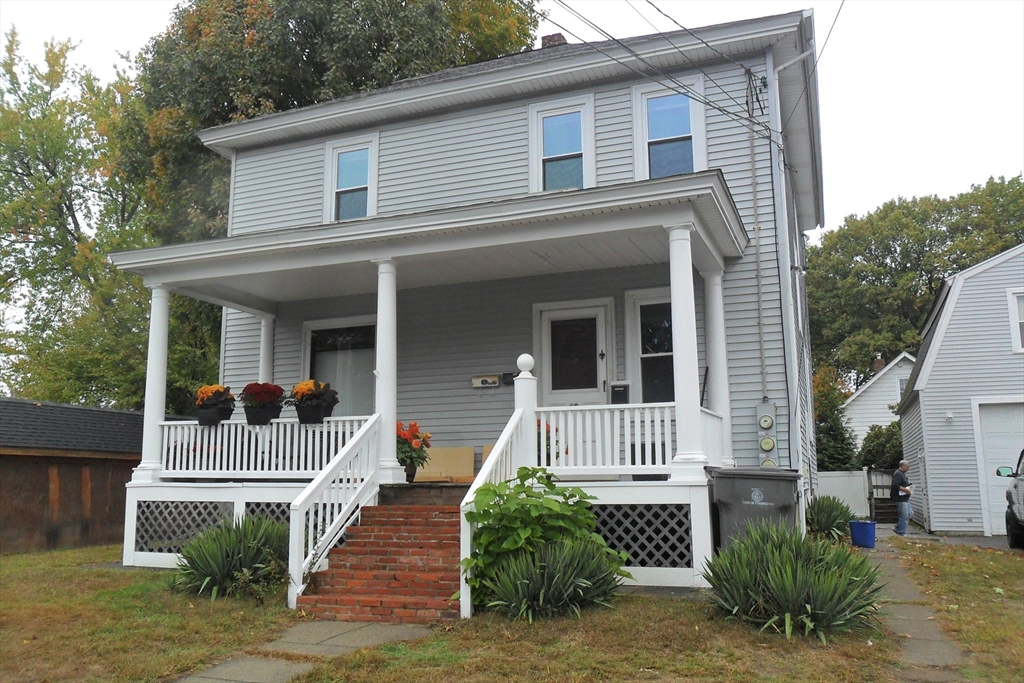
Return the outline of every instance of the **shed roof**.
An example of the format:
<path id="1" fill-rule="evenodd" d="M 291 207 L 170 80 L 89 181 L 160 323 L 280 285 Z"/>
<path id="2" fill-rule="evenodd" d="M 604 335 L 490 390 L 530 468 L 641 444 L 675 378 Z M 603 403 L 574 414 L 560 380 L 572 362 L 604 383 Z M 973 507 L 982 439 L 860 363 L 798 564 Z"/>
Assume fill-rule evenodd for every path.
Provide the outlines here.
<path id="1" fill-rule="evenodd" d="M 125 453 L 141 454 L 143 427 L 143 412 L 73 405 L 0 397 L 0 447 L 42 449 L 69 451 Z"/>

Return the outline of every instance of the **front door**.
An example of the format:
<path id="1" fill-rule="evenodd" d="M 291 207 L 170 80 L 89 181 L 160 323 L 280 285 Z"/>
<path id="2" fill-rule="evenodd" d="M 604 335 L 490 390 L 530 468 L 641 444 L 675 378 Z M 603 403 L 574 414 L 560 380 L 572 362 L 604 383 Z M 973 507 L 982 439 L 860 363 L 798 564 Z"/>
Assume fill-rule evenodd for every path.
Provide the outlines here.
<path id="1" fill-rule="evenodd" d="M 607 404 L 608 370 L 612 355 L 608 336 L 610 314 L 608 305 L 576 306 L 567 304 L 541 309 L 540 314 L 540 359 L 542 406 Z"/>

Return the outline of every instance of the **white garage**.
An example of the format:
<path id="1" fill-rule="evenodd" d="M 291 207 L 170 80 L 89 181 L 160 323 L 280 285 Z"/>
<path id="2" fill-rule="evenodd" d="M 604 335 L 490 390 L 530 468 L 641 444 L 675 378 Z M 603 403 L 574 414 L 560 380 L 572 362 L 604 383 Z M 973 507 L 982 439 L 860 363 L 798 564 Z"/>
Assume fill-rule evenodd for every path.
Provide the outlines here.
<path id="1" fill-rule="evenodd" d="M 983 399 L 973 400 L 975 417 L 975 437 L 979 467 L 979 480 L 983 485 L 983 504 L 987 502 L 985 535 L 1006 535 L 1005 519 L 1006 501 L 1005 493 L 1010 483 L 1007 478 L 995 476 L 996 469 L 1001 466 L 1015 467 L 1021 451 L 1024 447 L 1024 402 L 1019 402 L 1013 397 L 1000 398 L 996 397 L 986 404 Z"/>

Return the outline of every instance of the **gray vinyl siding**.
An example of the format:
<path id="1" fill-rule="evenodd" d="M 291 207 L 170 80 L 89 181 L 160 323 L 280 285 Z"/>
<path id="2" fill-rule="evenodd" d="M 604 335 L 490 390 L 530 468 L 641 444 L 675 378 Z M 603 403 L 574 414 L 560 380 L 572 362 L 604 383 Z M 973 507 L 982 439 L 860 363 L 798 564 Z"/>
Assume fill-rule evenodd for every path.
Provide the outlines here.
<path id="1" fill-rule="evenodd" d="M 928 477 L 927 464 L 923 458 L 919 458 L 925 451 L 924 434 L 922 429 L 921 410 L 921 404 L 920 400 L 914 400 L 899 418 L 902 436 L 903 458 L 912 464 L 907 476 L 915 486 L 915 494 L 912 498 L 912 507 L 914 511 L 914 519 L 927 529 L 931 529 L 930 522 Z"/>
<path id="2" fill-rule="evenodd" d="M 938 531 L 982 533 L 983 525 L 971 399 L 975 397 L 1024 394 L 1024 354 L 1015 354 L 1012 350 L 1010 313 L 1006 289 L 1024 286 L 1024 252 L 1008 260 L 964 278 L 962 288 L 949 313 L 949 323 L 939 344 L 928 351 L 935 356 L 935 362 L 921 397 L 931 505 L 931 526 Z M 952 413 L 953 421 L 947 421 L 946 413 Z"/>
<path id="3" fill-rule="evenodd" d="M 222 313 L 224 321 L 223 327 L 221 380 L 224 385 L 231 387 L 236 396 L 246 384 L 258 381 L 261 326 L 260 319 L 250 314 L 231 309 L 224 308 Z"/>
<path id="4" fill-rule="evenodd" d="M 528 191 L 528 107 L 531 102 L 590 92 L 594 94 L 596 164 L 598 185 L 634 181 L 631 87 L 640 80 L 607 84 L 536 99 L 448 113 L 442 116 L 387 125 L 379 129 L 378 214 L 402 212 L 509 197 Z M 723 280 L 731 394 L 734 451 L 739 465 L 758 464 L 756 414 L 763 397 L 760 374 L 762 352 L 767 370 L 767 400 L 777 406 L 780 465 L 800 467 L 789 459 L 789 399 L 786 378 L 770 141 L 755 135 L 755 164 L 752 176 L 748 127 L 710 106 L 705 107 L 708 164 L 722 170 L 751 240 L 742 258 L 728 263 Z M 239 153 L 236 163 L 235 191 L 232 201 L 233 234 L 321 223 L 325 138 Z M 276 324 L 275 380 L 284 386 L 299 376 L 301 320 L 307 319 L 302 306 L 288 304 Z M 706 65 L 705 96 L 711 103 L 735 112 L 743 109 L 747 84 L 743 69 L 733 64 Z M 450 287 L 455 302 L 466 291 L 491 288 L 503 295 L 523 285 L 513 298 L 519 307 L 538 300 L 530 288 L 531 279 Z M 566 274 L 567 280 L 580 283 L 578 297 L 559 292 L 557 300 L 600 297 L 605 284 Z M 227 328 L 224 343 L 248 349 L 260 335 L 257 329 Z M 494 415 L 506 409 L 490 406 L 499 400 L 468 393 L 486 414 L 481 419 L 493 431 Z M 464 371 L 457 381 L 441 377 L 434 381 L 466 405 Z M 617 360 L 623 368 L 622 292 L 616 289 Z M 533 347 L 516 337 L 515 353 L 501 340 L 511 357 L 501 356 L 500 366 L 512 372 L 516 355 Z M 225 377 L 237 377 L 257 366 L 225 357 Z M 499 351 L 488 350 L 473 373 L 498 371 Z M 400 339 L 399 366 L 417 372 L 417 365 L 403 354 L 417 347 Z M 809 449 L 812 425 L 809 405 L 802 405 L 803 441 Z M 746 60 L 756 78 L 766 74 L 764 56 Z M 758 333 L 758 301 L 764 309 L 764 345 L 762 350 Z M 698 320 L 703 320 L 702 282 L 696 277 Z M 424 391 L 400 378 L 400 390 L 411 396 Z M 437 329 L 441 338 L 460 326 L 459 320 Z M 467 359 L 452 360 L 454 371 L 468 370 Z M 399 295 L 399 307 L 417 296 L 404 290 Z M 758 182 L 758 208 L 754 212 L 753 178 Z M 757 119 L 768 123 L 767 101 L 764 113 L 756 110 Z M 424 399 L 432 410 L 442 410 L 440 402 Z M 371 298 L 363 313 L 373 313 L 376 303 Z M 466 431 L 474 438 L 483 437 L 480 428 Z M 756 275 L 759 258 L 762 278 L 759 292 Z M 337 317 L 351 313 L 333 312 L 322 317 Z M 800 383 L 811 381 L 803 372 Z"/>

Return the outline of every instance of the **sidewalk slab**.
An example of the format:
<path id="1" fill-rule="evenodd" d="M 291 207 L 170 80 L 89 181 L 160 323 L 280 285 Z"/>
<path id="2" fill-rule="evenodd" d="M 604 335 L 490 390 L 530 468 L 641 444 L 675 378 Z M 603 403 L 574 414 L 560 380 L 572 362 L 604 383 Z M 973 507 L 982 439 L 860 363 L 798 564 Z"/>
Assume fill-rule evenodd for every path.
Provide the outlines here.
<path id="1" fill-rule="evenodd" d="M 180 679 L 179 683 L 285 683 L 295 677 L 306 673 L 314 666 L 309 663 L 292 662 L 282 660 L 247 657 L 230 660 L 200 673 Z"/>
<path id="2" fill-rule="evenodd" d="M 431 631 L 428 627 L 410 624 L 385 624 L 366 622 L 313 621 L 297 625 L 285 631 L 278 640 L 263 646 L 263 651 L 308 655 L 327 656 L 332 657 L 344 655 L 358 649 L 395 641 L 413 640 L 430 635 Z"/>

